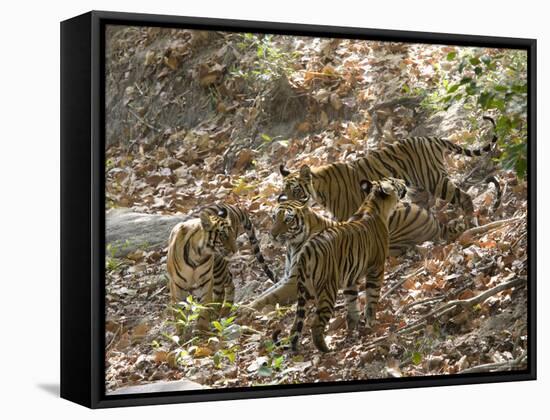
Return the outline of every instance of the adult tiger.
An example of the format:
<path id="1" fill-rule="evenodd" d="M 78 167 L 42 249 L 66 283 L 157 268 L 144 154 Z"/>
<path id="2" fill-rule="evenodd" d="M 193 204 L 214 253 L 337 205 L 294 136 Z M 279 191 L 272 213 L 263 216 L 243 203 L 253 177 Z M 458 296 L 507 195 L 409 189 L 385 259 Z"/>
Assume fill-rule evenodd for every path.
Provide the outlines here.
<path id="1" fill-rule="evenodd" d="M 471 197 L 455 185 L 449 178 L 445 166 L 444 159 L 445 151 L 470 156 L 479 156 L 490 151 L 498 139 L 494 133 L 491 142 L 481 148 L 473 150 L 463 148 L 446 139 L 434 137 L 412 137 L 369 152 L 367 156 L 350 162 L 336 163 L 314 168 L 305 165 L 297 172 L 291 172 L 281 165 L 279 169 L 284 179 L 283 193 L 290 199 L 307 202 L 311 198 L 332 213 L 337 220 L 344 221 L 356 212 L 364 200 L 364 193 L 359 186 L 360 181 L 364 179 L 372 181 L 388 177 L 404 178 L 408 185 L 427 191 L 435 197 L 443 199 L 464 210 L 469 215 L 474 211 Z M 485 116 L 484 119 L 490 121 L 494 129 L 496 125 L 493 119 Z"/>
<path id="2" fill-rule="evenodd" d="M 190 294 L 203 304 L 214 302 L 222 304 L 224 308 L 230 307 L 234 298 L 234 286 L 226 258 L 237 250 L 236 239 L 244 230 L 248 236 L 256 258 L 260 263 L 267 276 L 274 281 L 275 277 L 267 265 L 260 251 L 254 229 L 248 216 L 242 209 L 236 206 L 227 204 L 218 204 L 206 207 L 200 212 L 200 216 L 178 224 L 172 229 L 169 239 L 167 263 L 171 300 L 175 303 L 180 301 Z M 198 328 L 205 329 L 208 325 L 208 315 L 206 310 L 199 315 Z"/>
<path id="3" fill-rule="evenodd" d="M 319 351 L 329 351 L 324 339 L 325 328 L 333 313 L 338 290 L 343 288 L 347 309 L 347 329 L 352 330 L 357 326 L 359 319 L 357 296 L 358 281 L 366 276 L 367 303 L 365 309 L 366 326 L 371 326 L 375 320 L 376 308 L 384 275 L 384 267 L 389 245 L 388 220 L 399 200 L 406 192 L 405 183 L 401 180 L 389 178 L 379 181 L 361 181 L 361 188 L 367 195 L 363 205 L 348 221 L 323 230 L 306 241 L 292 263 L 288 280 L 296 282 L 298 294 L 296 314 L 290 337 L 292 349 L 297 350 L 304 322 L 306 301 L 309 295 L 314 297 L 316 308 L 315 318 L 312 325 L 312 341 Z"/>
<path id="4" fill-rule="evenodd" d="M 289 282 L 289 273 L 292 262 L 306 241 L 317 233 L 330 227 L 338 226 L 341 222 L 337 222 L 318 213 L 304 203 L 296 200 L 286 200 L 286 196 L 281 196 L 277 205 L 273 211 L 273 222 L 270 233 L 274 240 L 286 246 L 286 254 L 283 281 L 273 285 L 252 302 L 249 306 L 255 309 L 260 309 L 267 305 L 280 304 L 284 305 L 292 303 L 296 298 L 296 282 Z M 465 227 L 459 220 L 452 221 L 448 224 L 442 224 L 428 211 L 414 204 L 399 202 L 391 215 L 388 222 L 389 236 L 389 255 L 397 256 L 414 246 L 428 241 L 451 241 L 455 239 L 461 234 Z"/>

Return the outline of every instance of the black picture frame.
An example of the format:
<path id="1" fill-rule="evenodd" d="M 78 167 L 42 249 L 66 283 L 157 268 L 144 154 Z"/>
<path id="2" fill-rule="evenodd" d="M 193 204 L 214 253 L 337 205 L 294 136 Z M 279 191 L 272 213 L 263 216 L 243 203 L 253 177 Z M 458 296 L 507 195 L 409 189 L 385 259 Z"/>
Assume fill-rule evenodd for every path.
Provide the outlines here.
<path id="1" fill-rule="evenodd" d="M 283 396 L 343 392 L 532 380 L 536 378 L 536 40 L 495 37 L 293 24 L 93 11 L 61 22 L 61 397 L 92 408 Z M 528 367 L 525 371 L 374 380 L 334 383 L 287 385 L 241 389 L 219 389 L 178 392 L 106 396 L 104 372 L 105 324 L 104 320 L 105 306 L 104 252 L 105 234 L 104 160 L 105 128 L 105 89 L 104 74 L 105 28 L 106 24 L 115 24 L 297 35 L 486 47 L 524 49 L 528 55 L 528 327 Z"/>

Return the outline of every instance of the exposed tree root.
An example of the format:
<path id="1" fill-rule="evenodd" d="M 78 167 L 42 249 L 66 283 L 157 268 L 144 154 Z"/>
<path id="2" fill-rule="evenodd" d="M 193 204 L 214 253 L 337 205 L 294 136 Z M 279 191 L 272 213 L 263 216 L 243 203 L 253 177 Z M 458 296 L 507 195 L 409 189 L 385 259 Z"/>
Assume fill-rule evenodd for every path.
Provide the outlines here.
<path id="1" fill-rule="evenodd" d="M 397 335 L 403 335 L 412 333 L 422 329 L 428 325 L 428 320 L 446 315 L 458 309 L 463 310 L 471 308 L 476 305 L 481 303 L 490 297 L 504 290 L 526 284 L 526 277 L 519 277 L 500 284 L 479 294 L 468 299 L 456 300 L 452 300 L 431 311 L 426 315 L 411 323 L 399 328 L 392 332 L 374 340 L 367 345 L 367 349 L 371 349 Z"/>

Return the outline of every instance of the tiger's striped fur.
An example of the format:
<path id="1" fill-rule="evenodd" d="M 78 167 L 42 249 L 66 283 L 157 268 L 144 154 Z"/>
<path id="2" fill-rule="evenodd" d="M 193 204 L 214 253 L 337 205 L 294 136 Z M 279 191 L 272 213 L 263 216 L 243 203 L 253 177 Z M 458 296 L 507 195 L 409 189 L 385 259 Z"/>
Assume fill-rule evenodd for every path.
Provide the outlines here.
<path id="1" fill-rule="evenodd" d="M 279 304 L 284 305 L 289 304 L 295 301 L 297 292 L 296 283 L 291 283 L 288 278 L 292 262 L 305 242 L 315 234 L 327 228 L 339 225 L 340 223 L 321 215 L 302 202 L 294 200 L 287 200 L 283 195 L 273 212 L 273 223 L 270 233 L 274 240 L 287 246 L 283 281 L 272 286 L 252 302 L 250 306 L 256 309 L 260 309 L 267 305 Z M 441 223 L 428 211 L 414 204 L 399 202 L 389 219 L 388 225 L 390 238 L 389 243 L 389 255 L 396 256 L 401 254 L 410 248 L 427 241 L 451 241 L 455 239 L 461 234 L 465 227 L 460 221 L 453 221 L 447 225 Z"/>
<path id="2" fill-rule="evenodd" d="M 316 308 L 316 313 L 312 328 L 312 337 L 314 345 L 321 351 L 329 351 L 324 339 L 325 327 L 332 316 L 337 295 L 339 289 L 343 289 L 347 308 L 347 324 L 349 330 L 353 330 L 359 321 L 358 294 L 358 281 L 366 276 L 367 302 L 365 312 L 367 327 L 375 321 L 376 308 L 384 275 L 384 267 L 389 245 L 388 220 L 399 200 L 406 192 L 405 183 L 400 180 L 389 178 L 379 181 L 362 181 L 362 189 L 367 195 L 363 205 L 348 221 L 325 229 L 307 240 L 292 263 L 288 281 L 296 282 L 298 295 L 295 320 L 291 330 L 291 344 L 293 351 L 297 349 L 304 323 L 306 302 L 308 294 L 314 297 Z"/>
<path id="3" fill-rule="evenodd" d="M 469 215 L 474 211 L 471 197 L 455 185 L 449 178 L 445 166 L 444 157 L 446 152 L 470 156 L 479 156 L 490 151 L 498 139 L 495 133 L 491 142 L 479 149 L 471 150 L 457 145 L 446 139 L 434 137 L 412 137 L 369 152 L 367 156 L 351 162 L 331 164 L 315 168 L 305 165 L 301 167 L 300 171 L 291 173 L 281 164 L 280 171 L 284 179 L 283 194 L 291 199 L 307 202 L 310 198 L 332 213 L 337 220 L 344 221 L 356 212 L 365 198 L 364 193 L 359 186 L 359 182 L 364 179 L 372 181 L 379 180 L 385 177 L 394 177 L 404 179 L 408 185 L 427 191 L 435 197 L 440 198 L 464 210 Z M 489 117 L 482 117 L 491 122 L 495 126 L 494 120 Z"/>
<path id="4" fill-rule="evenodd" d="M 219 204 L 206 207 L 200 212 L 200 216 L 178 224 L 173 228 L 169 238 L 167 261 L 167 267 L 171 299 L 175 303 L 181 301 L 190 293 L 202 304 L 214 302 L 222 304 L 226 308 L 232 305 L 234 297 L 234 286 L 228 266 L 227 257 L 237 251 L 236 239 L 244 231 L 247 235 L 252 246 L 256 258 L 269 278 L 274 281 L 275 277 L 267 265 L 260 251 L 254 228 L 246 212 L 237 206 L 226 204 Z M 204 310 L 199 317 L 198 326 L 204 330 L 208 324 L 208 314 Z"/>

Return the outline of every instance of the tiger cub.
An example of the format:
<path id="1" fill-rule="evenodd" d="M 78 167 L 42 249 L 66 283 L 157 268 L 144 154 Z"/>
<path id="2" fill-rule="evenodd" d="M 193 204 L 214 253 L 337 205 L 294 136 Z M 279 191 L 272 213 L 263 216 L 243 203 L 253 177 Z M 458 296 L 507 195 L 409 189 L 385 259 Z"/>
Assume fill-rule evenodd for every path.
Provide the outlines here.
<path id="1" fill-rule="evenodd" d="M 283 193 L 288 199 L 306 202 L 311 199 L 327 209 L 338 221 L 345 221 L 356 212 L 363 202 L 364 194 L 359 185 L 361 180 L 366 179 L 372 181 L 388 177 L 394 177 L 404 179 L 408 185 L 428 192 L 436 198 L 440 198 L 462 209 L 469 216 L 473 211 L 472 198 L 449 180 L 444 160 L 446 152 L 470 156 L 479 156 L 490 151 L 497 141 L 497 137 L 494 133 L 491 142 L 479 149 L 471 150 L 457 145 L 446 139 L 434 137 L 413 137 L 370 151 L 367 156 L 350 162 L 335 163 L 315 168 L 305 165 L 297 172 L 290 172 L 281 164 L 279 168 L 284 180 Z M 482 117 L 490 122 L 495 129 L 495 123 L 491 117 Z"/>
<path id="2" fill-rule="evenodd" d="M 338 290 L 343 288 L 347 309 L 347 325 L 349 330 L 353 330 L 359 322 L 358 291 L 358 281 L 366 276 L 366 285 L 367 303 L 365 309 L 366 326 L 370 327 L 375 321 L 376 308 L 384 275 L 384 267 L 389 245 L 388 220 L 398 202 L 407 192 L 403 181 L 390 178 L 379 181 L 361 181 L 361 188 L 367 195 L 363 204 L 355 214 L 346 222 L 327 228 L 307 240 L 292 262 L 289 275 L 289 282 L 296 282 L 298 294 L 296 314 L 290 336 L 290 341 L 293 351 L 297 350 L 304 322 L 306 301 L 309 295 L 314 297 L 316 308 L 315 318 L 312 327 L 312 340 L 317 349 L 324 352 L 329 351 L 324 338 L 325 328 L 333 313 Z"/>
<path id="3" fill-rule="evenodd" d="M 194 218 L 178 224 L 172 229 L 169 239 L 167 259 L 167 268 L 171 298 L 173 303 L 184 300 L 186 296 L 190 294 L 203 304 L 214 302 L 223 304 L 224 312 L 231 307 L 234 297 L 234 286 L 226 258 L 237 251 L 236 239 L 244 230 L 247 235 L 252 246 L 256 258 L 261 265 L 266 275 L 274 282 L 275 277 L 267 265 L 260 251 L 254 229 L 248 216 L 243 210 L 236 206 L 227 204 L 218 204 L 206 207 L 200 213 L 199 218 Z M 199 328 L 204 329 L 208 326 L 208 316 L 207 311 L 202 311 L 197 324 Z"/>
<path id="4" fill-rule="evenodd" d="M 320 215 L 304 203 L 294 200 L 286 200 L 286 196 L 279 196 L 279 202 L 273 212 L 273 223 L 270 232 L 271 236 L 275 241 L 285 245 L 287 249 L 286 251 L 283 281 L 272 286 L 252 302 L 250 306 L 255 309 L 260 309 L 267 305 L 273 305 L 278 303 L 284 305 L 289 304 L 296 299 L 296 283 L 290 283 L 288 279 L 289 271 L 293 260 L 307 240 L 315 234 L 329 227 L 337 226 L 341 223 Z M 461 234 L 465 227 L 460 221 L 453 221 L 446 225 L 441 223 L 428 211 L 414 204 L 399 202 L 389 219 L 388 225 L 390 238 L 389 243 L 389 255 L 396 256 L 401 254 L 410 248 L 427 241 L 451 241 L 455 239 Z"/>

